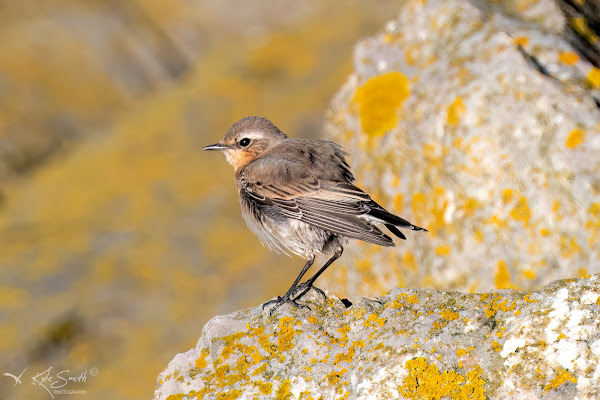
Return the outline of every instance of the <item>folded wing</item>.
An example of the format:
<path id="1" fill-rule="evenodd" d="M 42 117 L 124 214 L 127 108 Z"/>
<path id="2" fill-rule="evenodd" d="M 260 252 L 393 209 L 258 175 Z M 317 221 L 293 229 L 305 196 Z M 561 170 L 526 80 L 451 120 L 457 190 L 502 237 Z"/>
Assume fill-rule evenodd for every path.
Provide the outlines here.
<path id="1" fill-rule="evenodd" d="M 247 183 L 243 189 L 250 200 L 270 209 L 270 213 L 279 213 L 283 216 L 301 221 L 311 225 L 346 237 L 353 238 L 385 246 L 394 246 L 392 239 L 371 223 L 372 219 L 368 217 L 372 206 L 379 208 L 366 193 L 351 184 L 326 181 L 310 180 L 295 180 L 287 183 L 280 182 L 277 186 L 253 183 Z"/>

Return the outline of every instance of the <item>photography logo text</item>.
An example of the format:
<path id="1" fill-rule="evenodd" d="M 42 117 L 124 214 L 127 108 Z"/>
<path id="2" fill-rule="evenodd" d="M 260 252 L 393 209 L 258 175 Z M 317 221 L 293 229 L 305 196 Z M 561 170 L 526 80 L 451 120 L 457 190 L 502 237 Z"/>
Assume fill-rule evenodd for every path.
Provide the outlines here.
<path id="1" fill-rule="evenodd" d="M 48 392 L 48 393 L 53 400 L 56 395 L 68 395 L 75 394 L 80 395 L 87 394 L 84 386 L 88 381 L 98 374 L 98 369 L 94 367 L 88 369 L 77 371 L 66 369 L 59 371 L 54 371 L 52 366 L 43 371 L 31 373 L 27 372 L 28 366 L 17 375 L 7 372 L 3 373 L 7 380 L 5 383 L 9 380 L 15 385 L 17 385 L 29 383 L 42 389 Z"/>

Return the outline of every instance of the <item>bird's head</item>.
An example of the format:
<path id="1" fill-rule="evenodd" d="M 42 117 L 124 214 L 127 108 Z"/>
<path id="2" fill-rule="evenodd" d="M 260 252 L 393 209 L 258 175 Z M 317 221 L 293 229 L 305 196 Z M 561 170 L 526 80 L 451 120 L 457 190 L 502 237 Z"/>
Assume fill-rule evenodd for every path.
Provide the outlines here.
<path id="1" fill-rule="evenodd" d="M 263 117 L 250 116 L 241 119 L 232 126 L 222 140 L 215 144 L 204 147 L 203 150 L 214 150 L 223 151 L 228 162 L 233 166 L 236 171 L 244 166 L 270 148 L 285 140 L 288 137 L 283 133 L 269 120 Z"/>

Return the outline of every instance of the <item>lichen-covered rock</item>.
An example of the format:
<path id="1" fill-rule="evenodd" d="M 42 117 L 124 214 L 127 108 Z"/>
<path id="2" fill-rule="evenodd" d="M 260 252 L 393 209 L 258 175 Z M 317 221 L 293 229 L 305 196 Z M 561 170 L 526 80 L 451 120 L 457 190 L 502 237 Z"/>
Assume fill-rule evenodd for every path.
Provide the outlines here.
<path id="1" fill-rule="evenodd" d="M 431 232 L 428 236 L 413 234 L 394 251 L 356 242 L 350 245 L 341 261 L 323 276 L 321 284 L 341 295 L 379 293 L 390 286 L 425 287 L 445 290 L 484 291 L 496 288 L 534 289 L 557 279 L 600 271 L 600 114 L 594 98 L 600 85 L 600 71 L 581 58 L 562 35 L 563 17 L 553 1 L 522 1 L 515 12 L 490 6 L 487 1 L 431 0 L 424 2 L 406 2 L 398 19 L 388 24 L 384 32 L 359 44 L 355 52 L 355 72 L 337 96 L 329 118 L 331 138 L 345 144 L 357 172 L 358 184 L 372 194 L 378 202 Z"/>
<path id="2" fill-rule="evenodd" d="M 396 398 L 419 399 L 591 399 L 600 397 L 600 274 L 586 278 L 557 281 L 536 292 L 505 290 L 481 294 L 445 293 L 429 290 L 394 289 L 381 298 L 354 298 L 350 307 L 333 296 L 324 300 L 313 293 L 305 299 L 310 308 L 295 309 L 288 306 L 281 307 L 272 317 L 261 306 L 214 318 L 205 326 L 196 348 L 176 356 L 159 378 L 155 400 L 196 399 L 390 399 Z"/>

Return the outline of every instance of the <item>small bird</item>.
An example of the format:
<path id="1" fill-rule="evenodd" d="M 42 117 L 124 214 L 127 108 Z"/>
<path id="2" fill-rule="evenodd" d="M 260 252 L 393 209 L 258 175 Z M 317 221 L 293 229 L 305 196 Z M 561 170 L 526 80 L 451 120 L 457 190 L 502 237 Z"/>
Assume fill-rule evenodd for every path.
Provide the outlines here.
<path id="1" fill-rule="evenodd" d="M 265 117 L 250 116 L 241 119 L 230 128 L 222 140 L 203 149 L 223 152 L 229 164 L 233 166 L 243 216 L 248 226 L 271 251 L 294 253 L 308 260 L 288 291 L 284 295 L 265 303 L 263 307 L 274 303 L 270 313 L 286 302 L 304 308 L 296 301 L 313 288 L 325 297 L 323 291 L 313 286 L 316 279 L 341 255 L 349 237 L 388 247 L 395 245 L 391 238 L 382 232 L 376 225 L 383 225 L 392 233 L 402 239 L 407 239 L 397 227 L 420 231 L 427 231 L 389 212 L 378 204 L 365 192 L 353 185 L 355 179 L 350 166 L 345 159 L 347 154 L 341 146 L 331 141 L 289 138 Z M 318 252 L 331 257 L 307 282 L 299 283 L 313 263 Z"/>

